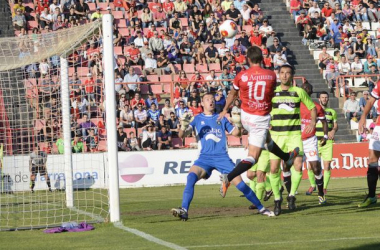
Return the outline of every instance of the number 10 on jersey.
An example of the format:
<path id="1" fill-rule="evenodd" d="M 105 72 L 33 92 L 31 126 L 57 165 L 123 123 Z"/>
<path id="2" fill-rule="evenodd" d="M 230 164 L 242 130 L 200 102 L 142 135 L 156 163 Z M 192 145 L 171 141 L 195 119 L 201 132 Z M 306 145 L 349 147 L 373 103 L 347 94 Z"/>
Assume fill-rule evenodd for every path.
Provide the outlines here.
<path id="1" fill-rule="evenodd" d="M 249 81 L 251 82 L 248 82 L 249 92 L 249 98 L 250 100 L 255 99 L 253 100 L 259 101 L 264 100 L 265 91 L 266 83 L 265 81 L 257 81 L 256 80 L 255 85 L 253 81 Z M 253 97 L 252 99 L 252 95 L 253 93 Z"/>

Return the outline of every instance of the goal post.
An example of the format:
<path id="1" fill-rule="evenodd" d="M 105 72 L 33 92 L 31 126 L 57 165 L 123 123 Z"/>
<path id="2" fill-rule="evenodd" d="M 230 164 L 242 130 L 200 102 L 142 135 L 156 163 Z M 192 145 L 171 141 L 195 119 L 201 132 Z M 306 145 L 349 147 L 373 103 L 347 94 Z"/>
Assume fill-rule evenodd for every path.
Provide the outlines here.
<path id="1" fill-rule="evenodd" d="M 47 33 L 35 34 L 23 34 L 16 37 L 0 38 L 0 144 L 4 145 L 4 155 L 0 178 L 1 183 L 0 202 L 0 231 L 55 227 L 71 221 L 102 222 L 107 221 L 116 222 L 120 220 L 117 147 L 116 141 L 116 127 L 114 73 L 113 32 L 112 15 L 104 15 L 102 19 L 75 27 Z M 36 153 L 45 163 L 31 160 Z M 42 157 L 41 152 L 46 152 L 46 158 Z M 54 192 L 49 192 L 49 184 Z M 93 51 L 95 56 L 89 55 Z"/>

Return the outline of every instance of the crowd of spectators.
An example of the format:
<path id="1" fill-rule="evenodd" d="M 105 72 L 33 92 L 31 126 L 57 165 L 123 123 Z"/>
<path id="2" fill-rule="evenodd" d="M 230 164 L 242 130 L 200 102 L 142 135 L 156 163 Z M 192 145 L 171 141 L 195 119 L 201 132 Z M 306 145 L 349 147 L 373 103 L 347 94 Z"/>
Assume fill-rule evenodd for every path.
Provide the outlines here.
<path id="1" fill-rule="evenodd" d="M 258 4 L 243 0 L 206 1 L 202 0 L 167 0 L 139 1 L 125 0 L 83 2 L 83 0 L 39 0 L 25 6 L 22 0 L 17 0 L 13 6 L 13 23 L 18 37 L 26 37 L 73 27 L 100 19 L 104 13 L 113 14 L 114 22 L 115 70 L 115 87 L 117 100 L 118 128 L 118 150 L 145 150 L 173 148 L 172 139 L 177 137 L 179 122 L 184 113 L 190 112 L 195 116 L 202 112 L 200 98 L 203 93 L 210 92 L 215 94 L 216 104 L 216 112 L 220 112 L 224 106 L 226 97 L 236 74 L 247 67 L 246 51 L 251 46 L 257 46 L 262 49 L 264 57 L 263 67 L 275 70 L 287 62 L 287 48 L 283 46 Z M 70 74 L 70 95 L 72 114 L 72 143 L 74 152 L 95 151 L 107 136 L 103 134 L 104 122 L 93 122 L 94 118 L 104 117 L 102 48 L 102 38 L 99 34 L 91 37 L 88 41 L 68 55 L 69 66 L 73 69 Z M 59 86 L 59 57 L 56 56 L 24 68 L 27 79 L 37 79 L 39 99 L 43 91 L 41 87 L 45 82 L 49 82 L 49 89 L 53 85 Z M 44 112 L 53 98 L 60 103 L 59 87 L 55 87 L 55 94 L 46 90 L 46 96 L 35 105 L 40 109 L 43 124 L 37 140 L 50 144 L 61 145 L 61 138 L 50 138 L 50 121 L 56 122 Z M 166 99 L 164 84 L 162 84 L 162 94 L 153 93 L 150 87 L 144 92 L 145 86 L 139 82 L 149 81 L 151 75 L 159 77 L 169 75 L 174 82 L 173 100 Z M 225 38 L 221 37 L 218 27 L 226 19 L 234 20 L 238 24 L 240 32 L 233 38 Z M 234 108 L 240 110 L 239 100 L 235 100 Z M 57 114 L 57 125 L 61 131 L 59 114 Z"/>

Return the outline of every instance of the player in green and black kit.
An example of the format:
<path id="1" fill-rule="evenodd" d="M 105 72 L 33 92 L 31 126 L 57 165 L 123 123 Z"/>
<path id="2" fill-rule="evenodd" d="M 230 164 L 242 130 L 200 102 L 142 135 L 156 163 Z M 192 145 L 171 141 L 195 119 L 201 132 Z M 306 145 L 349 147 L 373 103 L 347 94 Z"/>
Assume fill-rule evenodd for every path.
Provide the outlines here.
<path id="1" fill-rule="evenodd" d="M 289 195 L 287 199 L 289 208 L 294 211 L 295 207 L 295 194 L 302 178 L 303 143 L 301 137 L 301 129 L 300 106 L 302 102 L 311 113 L 311 122 L 302 130 L 306 133 L 311 133 L 315 127 L 317 114 L 315 105 L 307 93 L 301 88 L 297 87 L 293 87 L 293 82 L 294 70 L 292 66 L 288 65 L 283 65 L 280 69 L 280 77 L 281 85 L 276 88 L 274 96 L 272 100 L 271 125 L 271 135 L 274 142 L 285 152 L 297 147 L 301 148 L 299 153 L 293 164 L 292 174 L 286 166 L 284 168 L 284 183 L 288 191 Z M 270 153 L 271 167 L 270 181 L 275 199 L 275 205 L 274 212 L 278 216 L 281 212 L 281 206 L 282 198 L 280 192 L 280 166 L 281 160 L 276 156 Z"/>
<path id="2" fill-rule="evenodd" d="M 320 104 L 324 110 L 328 126 L 328 139 L 325 146 L 321 147 L 318 143 L 318 150 L 319 154 L 323 161 L 324 175 L 324 193 L 326 194 L 327 187 L 331 176 L 331 164 L 333 152 L 333 142 L 335 134 L 338 130 L 337 115 L 336 111 L 328 107 L 329 97 L 328 92 L 322 91 L 319 96 L 319 100 Z M 305 193 L 310 196 L 315 189 L 316 185 L 315 181 L 314 174 L 312 170 L 308 170 L 308 174 L 311 185 L 310 189 Z M 317 131 L 316 135 L 319 141 L 324 135 L 324 134 L 321 122 L 318 122 L 316 126 Z"/>

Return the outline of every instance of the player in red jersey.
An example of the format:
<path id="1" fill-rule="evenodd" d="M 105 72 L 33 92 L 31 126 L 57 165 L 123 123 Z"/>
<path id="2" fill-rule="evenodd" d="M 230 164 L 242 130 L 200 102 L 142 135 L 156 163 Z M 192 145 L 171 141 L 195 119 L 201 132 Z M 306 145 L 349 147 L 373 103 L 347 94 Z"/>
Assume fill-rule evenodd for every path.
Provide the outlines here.
<path id="1" fill-rule="evenodd" d="M 247 52 L 247 58 L 250 65 L 249 69 L 242 71 L 235 77 L 233 87 L 227 98 L 225 106 L 218 119 L 222 119 L 233 101 L 238 97 L 240 91 L 241 107 L 242 111 L 241 116 L 237 114 L 232 114 L 232 119 L 236 126 L 243 126 L 249 132 L 248 147 L 248 157 L 243 160 L 227 175 L 221 175 L 222 184 L 220 190 L 221 196 L 225 197 L 230 181 L 245 172 L 257 163 L 259 157 L 264 146 L 269 151 L 285 161 L 286 166 L 291 167 L 295 158 L 298 154 L 298 148 L 289 153 L 283 152 L 271 138 L 269 132 L 270 121 L 271 119 L 270 114 L 272 107 L 272 99 L 276 85 L 276 75 L 273 71 L 261 68 L 261 64 L 263 60 L 262 50 L 258 47 L 254 46 L 249 48 Z M 256 177 L 264 179 L 264 176 L 261 177 Z"/>
<path id="2" fill-rule="evenodd" d="M 300 110 L 301 118 L 301 128 L 302 134 L 301 136 L 303 144 L 304 154 L 304 161 L 306 160 L 313 172 L 315 176 L 315 183 L 318 188 L 318 192 L 319 204 L 322 205 L 326 203 L 325 196 L 323 190 L 323 179 L 322 168 L 319 156 L 318 149 L 318 140 L 316 136 L 316 127 L 309 133 L 305 132 L 305 128 L 309 125 L 311 121 L 311 113 L 309 109 L 301 102 Z M 323 127 L 324 137 L 320 141 L 320 145 L 323 146 L 325 145 L 328 138 L 328 127 L 327 122 L 324 111 L 320 104 L 314 101 L 317 111 L 317 119 L 321 121 Z M 310 97 L 313 92 L 313 88 L 311 84 L 305 83 L 302 87 Z"/>
<path id="3" fill-rule="evenodd" d="M 377 203 L 376 190 L 378 178 L 379 170 L 379 163 L 378 163 L 380 156 L 380 119 L 378 116 L 377 120 L 376 125 L 371 135 L 369 143 L 369 163 L 368 165 L 367 176 L 368 194 L 362 203 L 358 205 L 360 208 L 367 207 L 373 204 Z M 366 119 L 371 110 L 375 103 L 380 97 L 380 81 L 378 81 L 375 87 L 370 94 L 370 98 L 367 102 L 358 125 L 359 134 L 363 133 L 366 126 Z M 377 109 L 377 114 L 380 114 L 380 105 Z"/>

